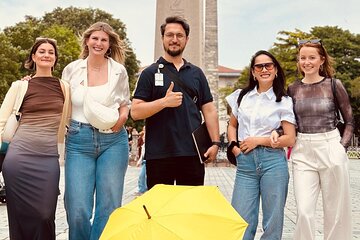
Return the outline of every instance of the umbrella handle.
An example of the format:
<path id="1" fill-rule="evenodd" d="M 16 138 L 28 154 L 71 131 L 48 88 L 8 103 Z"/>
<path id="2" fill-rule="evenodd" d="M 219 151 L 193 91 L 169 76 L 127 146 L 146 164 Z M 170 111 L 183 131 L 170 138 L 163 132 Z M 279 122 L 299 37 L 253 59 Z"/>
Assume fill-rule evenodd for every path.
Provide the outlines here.
<path id="1" fill-rule="evenodd" d="M 143 205 L 143 207 L 148 217 L 148 219 L 151 219 L 151 217 L 145 205 Z"/>

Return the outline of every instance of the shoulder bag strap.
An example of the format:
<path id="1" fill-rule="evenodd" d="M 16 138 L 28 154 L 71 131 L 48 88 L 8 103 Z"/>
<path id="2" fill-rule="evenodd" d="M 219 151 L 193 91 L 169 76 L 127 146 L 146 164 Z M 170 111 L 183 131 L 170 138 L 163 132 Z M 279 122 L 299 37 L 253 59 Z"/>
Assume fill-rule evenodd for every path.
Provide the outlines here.
<path id="1" fill-rule="evenodd" d="M 189 95 L 197 107 L 200 109 L 199 105 L 198 104 L 198 98 L 197 94 L 182 81 L 179 76 L 170 71 L 165 65 L 162 69 L 163 69 L 163 72 L 170 76 L 174 81 L 175 82 Z"/>
<path id="2" fill-rule="evenodd" d="M 243 90 L 240 91 L 237 101 L 238 107 L 239 109 L 240 105 L 240 104 L 244 96 L 242 93 Z M 237 120 L 236 135 L 236 139 L 238 142 L 238 132 L 239 124 Z"/>
<path id="3" fill-rule="evenodd" d="M 332 78 L 331 77 L 331 82 L 332 92 L 334 97 L 335 111 L 336 116 L 338 120 L 341 120 L 341 117 L 339 112 L 339 108 L 336 95 L 336 84 L 334 79 Z"/>

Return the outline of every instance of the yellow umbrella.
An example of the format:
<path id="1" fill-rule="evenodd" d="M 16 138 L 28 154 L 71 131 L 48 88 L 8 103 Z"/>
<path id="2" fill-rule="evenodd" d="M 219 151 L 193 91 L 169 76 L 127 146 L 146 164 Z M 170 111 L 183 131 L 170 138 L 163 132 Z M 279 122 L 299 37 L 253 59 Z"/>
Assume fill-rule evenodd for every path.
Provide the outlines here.
<path id="1" fill-rule="evenodd" d="M 238 240 L 242 238 L 248 224 L 240 216 L 228 202 L 216 186 L 184 186 L 162 185 L 156 185 L 150 190 L 123 207 L 117 209 L 112 213 L 106 226 L 99 240 L 140 240 L 144 239 L 148 240 L 152 239 L 161 240 L 208 240 L 215 239 Z"/>

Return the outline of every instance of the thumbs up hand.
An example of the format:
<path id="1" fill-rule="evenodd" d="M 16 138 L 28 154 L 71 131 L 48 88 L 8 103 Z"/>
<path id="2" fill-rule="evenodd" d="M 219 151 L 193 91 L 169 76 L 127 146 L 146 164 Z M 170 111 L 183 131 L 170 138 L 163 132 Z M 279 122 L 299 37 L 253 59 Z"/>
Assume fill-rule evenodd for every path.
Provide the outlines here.
<path id="1" fill-rule="evenodd" d="M 165 107 L 177 107 L 181 105 L 183 97 L 183 93 L 181 92 L 173 92 L 174 84 L 172 81 L 168 89 L 167 90 L 166 94 L 164 98 Z"/>

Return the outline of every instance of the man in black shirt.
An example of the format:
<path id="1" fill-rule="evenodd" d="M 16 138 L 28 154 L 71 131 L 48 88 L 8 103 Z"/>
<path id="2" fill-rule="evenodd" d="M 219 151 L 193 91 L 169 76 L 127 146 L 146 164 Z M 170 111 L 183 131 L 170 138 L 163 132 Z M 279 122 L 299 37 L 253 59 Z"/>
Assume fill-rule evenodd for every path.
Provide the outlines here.
<path id="1" fill-rule="evenodd" d="M 208 163 L 215 160 L 219 146 L 219 126 L 217 113 L 206 77 L 200 68 L 188 62 L 181 57 L 187 43 L 190 29 L 185 19 L 178 17 L 168 17 L 161 27 L 161 31 L 164 50 L 164 54 L 158 61 L 147 68 L 140 75 L 134 94 L 131 109 L 131 115 L 134 120 L 146 119 L 146 143 L 145 158 L 147 162 L 147 183 L 149 189 L 156 184 L 168 184 L 187 185 L 203 185 L 205 169 L 197 154 L 191 133 L 202 124 L 202 113 L 211 138 L 214 143 L 205 154 Z M 181 87 L 175 79 L 174 75 L 187 88 L 196 94 L 196 103 L 182 85 Z"/>

